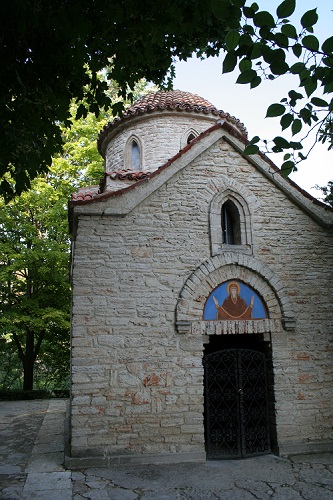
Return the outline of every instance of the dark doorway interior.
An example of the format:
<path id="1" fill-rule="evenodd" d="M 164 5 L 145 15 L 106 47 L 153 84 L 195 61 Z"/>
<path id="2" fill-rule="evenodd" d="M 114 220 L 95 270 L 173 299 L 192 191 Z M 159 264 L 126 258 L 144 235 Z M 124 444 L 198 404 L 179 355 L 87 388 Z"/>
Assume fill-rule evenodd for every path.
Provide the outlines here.
<path id="1" fill-rule="evenodd" d="M 207 459 L 241 458 L 261 454 L 269 453 L 275 436 L 275 425 L 271 417 L 274 412 L 274 405 L 272 395 L 271 351 L 269 347 L 269 342 L 264 342 L 260 335 L 229 335 L 227 336 L 212 336 L 205 349 L 204 359 L 205 379 L 205 435 Z"/>

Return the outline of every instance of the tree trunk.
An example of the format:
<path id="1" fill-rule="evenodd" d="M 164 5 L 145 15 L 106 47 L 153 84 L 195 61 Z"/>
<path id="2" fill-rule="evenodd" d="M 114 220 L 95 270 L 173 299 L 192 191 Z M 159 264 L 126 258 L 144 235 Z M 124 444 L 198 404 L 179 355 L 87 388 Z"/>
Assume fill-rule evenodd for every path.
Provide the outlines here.
<path id="1" fill-rule="evenodd" d="M 25 359 L 23 366 L 24 370 L 24 374 L 23 389 L 25 391 L 29 391 L 33 390 L 33 381 L 34 367 L 34 363 L 33 359 Z"/>
<path id="2" fill-rule="evenodd" d="M 23 363 L 24 375 L 23 390 L 33 390 L 33 384 L 34 364 L 35 360 L 34 351 L 34 333 L 27 329 L 26 338 L 26 346 Z"/>

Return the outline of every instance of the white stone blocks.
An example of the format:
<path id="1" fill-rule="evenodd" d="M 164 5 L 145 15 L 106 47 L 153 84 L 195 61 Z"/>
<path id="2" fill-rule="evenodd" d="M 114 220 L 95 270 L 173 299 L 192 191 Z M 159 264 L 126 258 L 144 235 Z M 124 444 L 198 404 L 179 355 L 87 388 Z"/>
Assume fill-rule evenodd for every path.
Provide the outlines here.
<path id="1" fill-rule="evenodd" d="M 234 152 L 228 143 L 221 142 L 170 179 L 124 217 L 80 215 L 73 267 L 72 378 L 72 456 L 137 454 L 204 451 L 204 373 L 202 363 L 204 347 L 213 336 L 248 334 L 262 334 L 271 344 L 278 443 L 306 443 L 333 439 L 331 429 L 333 374 L 331 359 L 333 330 L 332 309 L 333 284 L 332 255 L 332 236 L 292 202 L 253 166 Z M 217 192 L 237 187 L 248 206 L 252 245 L 249 253 L 221 250 L 220 254 L 211 256 L 209 217 L 210 204 Z M 203 322 L 203 307 L 211 291 L 221 283 L 230 279 L 239 279 L 249 284 L 264 298 L 270 317 L 259 321 Z M 119 138 L 119 148 L 108 156 L 108 168 L 114 168 L 121 159 L 122 149 Z M 157 165 L 168 152 L 168 146 L 155 155 Z M 227 157 L 216 156 L 218 150 Z"/>

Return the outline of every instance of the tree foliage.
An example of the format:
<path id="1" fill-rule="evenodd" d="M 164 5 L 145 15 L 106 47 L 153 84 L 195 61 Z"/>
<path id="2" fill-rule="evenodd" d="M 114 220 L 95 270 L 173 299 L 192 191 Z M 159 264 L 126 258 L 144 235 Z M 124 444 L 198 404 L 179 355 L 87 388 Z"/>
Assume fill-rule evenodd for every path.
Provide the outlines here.
<path id="1" fill-rule="evenodd" d="M 23 389 L 31 389 L 34 381 L 39 388 L 64 388 L 68 386 L 69 368 L 69 320 L 70 298 L 69 270 L 70 262 L 70 242 L 68 234 L 67 205 L 70 195 L 81 186 L 99 183 L 104 171 L 103 160 L 97 151 L 96 137 L 107 121 L 107 113 L 102 113 L 97 117 L 89 111 L 85 117 L 75 120 L 80 104 L 72 102 L 69 109 L 72 127 L 60 126 L 63 139 L 63 153 L 55 156 L 48 172 L 35 178 L 31 184 L 31 188 L 6 204 L 0 197 L 0 384 L 0 388 L 19 387 L 23 378 Z M 117 85 L 112 81 L 105 93 L 112 102 L 119 102 Z M 145 81 L 139 81 L 132 92 L 136 98 L 142 95 L 150 88 Z M 12 181 L 7 174 L 8 183 Z"/>
<path id="2" fill-rule="evenodd" d="M 113 102 L 107 94 L 108 82 L 98 77 L 99 71 L 113 63 L 106 77 L 118 82 L 120 95 L 125 98 L 141 78 L 160 84 L 171 84 L 167 75 L 176 56 L 182 59 L 190 57 L 193 52 L 206 55 L 217 54 L 222 46 L 223 23 L 213 14 L 210 0 L 173 0 L 169 2 L 158 0 L 115 0 L 108 2 L 97 0 L 75 0 L 60 2 L 52 2 L 44 0 L 5 0 L 0 3 L 0 65 L 4 69 L 0 83 L 0 179 L 8 171 L 15 182 L 12 186 L 5 177 L 1 184 L 2 194 L 9 198 L 29 187 L 31 179 L 48 170 L 53 156 L 61 151 L 62 137 L 60 123 L 70 126 L 72 122 L 69 109 L 73 99 L 81 103 L 77 111 L 77 118 L 86 117 L 88 110 L 98 116 L 101 110 L 110 108 L 115 115 L 123 110 L 123 102 Z"/>
<path id="3" fill-rule="evenodd" d="M 265 78 L 273 79 L 289 73 L 295 78 L 295 86 L 280 103 L 272 103 L 267 116 L 279 117 L 282 129 L 291 131 L 292 139 L 276 137 L 273 142 L 273 152 L 286 152 L 283 170 L 287 175 L 305 156 L 301 139 L 293 139 L 307 127 L 314 128 L 317 140 L 332 146 L 332 100 L 315 94 L 319 86 L 329 97 L 333 88 L 333 36 L 322 42 L 313 34 L 318 17 L 315 7 L 302 15 L 299 27 L 289 20 L 295 9 L 295 0 L 283 0 L 274 13 L 260 9 L 258 4 L 241 0 L 173 0 L 166 2 L 159 0 L 115 0 L 108 2 L 97 0 L 74 0 L 57 3 L 44 0 L 5 0 L 0 3 L 0 64 L 5 70 L 0 81 L 0 191 L 7 199 L 25 190 L 39 173 L 47 172 L 54 155 L 60 152 L 63 141 L 60 124 L 71 125 L 70 106 L 73 98 L 78 105 L 76 118 L 86 117 L 89 110 L 99 117 L 101 109 L 111 109 L 113 114 L 121 113 L 124 103 L 112 101 L 107 93 L 108 78 L 118 83 L 121 97 L 130 96 L 135 83 L 143 77 L 159 85 L 171 86 L 174 73 L 174 58 L 185 60 L 195 54 L 201 57 L 208 57 L 219 54 L 221 49 L 225 50 L 223 71 L 228 72 L 238 67 L 240 73 L 237 82 L 255 87 Z M 259 137 L 251 140 L 247 154 L 257 151 Z M 107 79 L 99 79 L 99 72 L 110 65 L 111 60 L 113 65 L 106 73 Z M 6 175 L 8 171 L 15 184 L 9 183 Z"/>
<path id="4" fill-rule="evenodd" d="M 33 369 L 44 340 L 54 345 L 68 346 L 70 289 L 69 282 L 69 260 L 68 241 L 63 193 L 59 188 L 41 178 L 34 180 L 34 188 L 7 205 L 1 201 L 0 208 L 0 334 L 8 349 L 11 345 L 15 349 L 22 364 L 24 373 L 24 390 L 31 390 L 33 383 Z M 68 349 L 62 355 L 68 358 Z"/>
<path id="5" fill-rule="evenodd" d="M 322 187 L 318 186 L 315 187 L 320 190 L 321 190 L 323 195 L 324 195 L 323 200 L 326 203 L 333 207 L 333 181 L 329 181 L 327 186 Z"/>
<path id="6" fill-rule="evenodd" d="M 314 33 L 314 27 L 318 20 L 317 8 L 311 9 L 302 15 L 299 27 L 292 24 L 288 18 L 295 12 L 296 0 L 285 0 L 278 6 L 274 15 L 267 11 L 260 11 L 257 2 L 247 6 L 243 0 L 232 0 L 228 1 L 214 0 L 214 11 L 219 18 L 232 20 L 233 27 L 228 21 L 229 30 L 225 39 L 227 51 L 223 64 L 224 73 L 232 71 L 237 67 L 240 73 L 237 80 L 238 84 L 249 84 L 251 88 L 255 88 L 265 79 L 273 80 L 287 74 L 295 76 L 298 90 L 291 89 L 281 101 L 270 105 L 267 110 L 267 117 L 280 117 L 281 131 L 290 130 L 292 138 L 287 140 L 284 136 L 278 136 L 273 139 L 271 150 L 276 153 L 285 152 L 282 172 L 286 175 L 297 168 L 296 164 L 305 159 L 307 155 L 303 150 L 303 140 L 293 138 L 305 129 L 305 137 L 309 136 L 310 130 L 314 132 L 313 145 L 317 142 L 328 143 L 328 150 L 333 148 L 333 130 L 332 123 L 333 99 L 330 97 L 324 99 L 315 95 L 317 89 L 328 96 L 333 93 L 333 36 L 321 43 Z M 260 138 L 256 136 L 250 142 L 245 151 L 246 155 L 258 152 Z M 266 147 L 268 141 L 264 141 Z"/>

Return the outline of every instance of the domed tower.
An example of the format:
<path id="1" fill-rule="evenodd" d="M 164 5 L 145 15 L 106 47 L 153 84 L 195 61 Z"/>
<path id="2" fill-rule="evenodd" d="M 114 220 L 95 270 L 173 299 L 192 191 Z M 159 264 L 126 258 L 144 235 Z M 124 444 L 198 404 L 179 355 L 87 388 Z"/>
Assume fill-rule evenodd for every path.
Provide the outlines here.
<path id="1" fill-rule="evenodd" d="M 203 132 L 215 124 L 217 120 L 226 121 L 239 133 L 246 136 L 246 129 L 237 119 L 218 109 L 208 101 L 197 95 L 177 90 L 172 91 L 160 91 L 148 94 L 137 100 L 126 111 L 123 117 L 107 124 L 100 133 L 97 142 L 99 151 L 105 160 L 105 175 L 99 192 L 119 190 L 148 176 L 164 164 Z"/>

